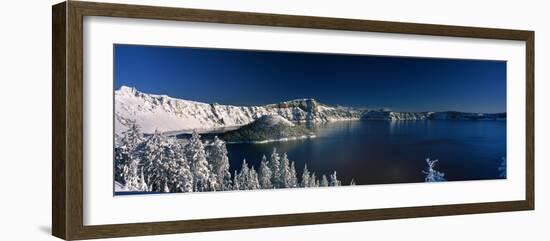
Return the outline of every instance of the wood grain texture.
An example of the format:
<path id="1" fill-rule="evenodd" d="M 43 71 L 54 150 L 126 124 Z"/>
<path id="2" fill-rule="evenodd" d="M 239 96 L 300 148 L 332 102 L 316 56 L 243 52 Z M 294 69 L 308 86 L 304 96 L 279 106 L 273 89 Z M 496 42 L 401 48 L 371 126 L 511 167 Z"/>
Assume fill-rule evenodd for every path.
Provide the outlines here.
<path id="1" fill-rule="evenodd" d="M 52 77 L 53 128 L 52 139 L 52 231 L 55 236 L 68 240 L 193 232 L 253 228 L 377 220 L 511 211 L 530 210 L 534 209 L 534 31 L 484 28 L 362 20 L 236 12 L 130 5 L 70 1 L 53 6 Z M 210 219 L 128 224 L 83 226 L 83 55 L 83 16 L 99 16 L 236 24 L 283 27 L 291 27 L 336 30 L 461 37 L 526 41 L 526 119 L 526 195 L 525 200 L 467 204 L 343 211 Z"/>
<path id="2" fill-rule="evenodd" d="M 66 83 L 67 89 L 66 93 L 67 99 L 66 109 L 67 115 L 67 123 L 66 137 L 67 143 L 66 156 L 67 160 L 66 164 L 67 172 L 67 197 L 67 210 L 68 214 L 67 219 L 67 231 L 68 239 L 78 238 L 80 233 L 83 228 L 83 16 L 79 9 L 78 5 L 68 2 L 67 9 L 67 79 Z"/>
<path id="3" fill-rule="evenodd" d="M 71 1 L 72 5 L 78 7 L 83 15 L 149 19 L 186 21 L 216 23 L 223 23 L 265 26 L 311 28 L 319 29 L 375 32 L 423 35 L 463 37 L 514 40 L 526 40 L 532 31 L 488 28 L 410 23 L 352 19 L 274 14 L 194 9 L 177 8 L 153 6 L 134 5 Z"/>
<path id="4" fill-rule="evenodd" d="M 65 2 L 52 6 L 52 234 L 58 237 L 62 238 L 66 237 L 66 178 L 66 161 L 65 157 L 66 145 L 66 141 L 65 137 L 66 131 L 66 101 L 65 97 L 66 89 L 65 83 L 66 77 L 65 65 L 66 67 L 66 27 L 65 14 L 66 6 Z"/>
<path id="5" fill-rule="evenodd" d="M 274 227 L 334 223 L 381 220 L 426 217 L 452 215 L 456 215 L 528 210 L 530 208 L 526 202 L 521 201 L 505 202 L 433 206 L 362 210 L 294 214 L 228 218 L 180 221 L 144 223 L 89 226 L 85 226 L 78 238 L 99 238 L 133 236 L 167 234 L 210 231 Z"/>
<path id="6" fill-rule="evenodd" d="M 535 70 L 535 32 L 530 32 L 525 40 L 526 42 L 526 161 L 526 201 L 529 205 L 531 210 L 535 208 L 535 163 L 534 159 L 535 151 L 535 84 L 534 76 Z"/>

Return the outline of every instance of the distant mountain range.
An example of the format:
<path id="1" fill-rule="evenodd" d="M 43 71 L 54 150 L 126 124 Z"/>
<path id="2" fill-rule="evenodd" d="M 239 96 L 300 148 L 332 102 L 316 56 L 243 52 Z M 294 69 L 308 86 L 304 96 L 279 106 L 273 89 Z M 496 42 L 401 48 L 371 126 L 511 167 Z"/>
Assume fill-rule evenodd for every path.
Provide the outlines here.
<path id="1" fill-rule="evenodd" d="M 469 113 L 449 111 L 445 112 L 396 112 L 388 110 L 373 110 L 358 108 L 329 106 L 318 102 L 313 98 L 292 100 L 279 103 L 259 106 L 239 106 L 204 103 L 174 98 L 164 95 L 156 95 L 144 93 L 130 87 L 123 86 L 115 92 L 115 133 L 119 134 L 127 129 L 129 121 L 134 120 L 141 126 L 144 133 L 153 133 L 156 129 L 163 132 L 189 131 L 193 130 L 204 131 L 215 129 L 233 129 L 250 124 L 264 116 L 272 116 L 265 122 L 286 120 L 290 122 L 308 122 L 317 123 L 350 120 L 424 120 L 428 119 L 457 120 L 506 120 L 506 113 L 487 114 L 483 113 Z"/>

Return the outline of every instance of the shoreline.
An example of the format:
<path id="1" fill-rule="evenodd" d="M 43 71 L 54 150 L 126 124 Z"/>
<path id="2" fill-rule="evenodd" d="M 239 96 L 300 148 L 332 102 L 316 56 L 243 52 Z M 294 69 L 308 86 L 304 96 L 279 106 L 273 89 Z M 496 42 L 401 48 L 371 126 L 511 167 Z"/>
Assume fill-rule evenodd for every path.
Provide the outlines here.
<path id="1" fill-rule="evenodd" d="M 339 119 L 320 122 L 314 122 L 310 124 L 319 125 L 338 122 L 355 121 L 376 121 L 399 122 L 403 122 L 426 121 L 506 121 L 506 118 L 486 119 L 441 119 L 437 118 L 415 119 L 361 119 L 354 118 L 350 119 Z M 185 129 L 183 130 L 162 132 L 163 134 L 171 136 L 174 135 L 191 134 L 193 130 L 197 130 L 199 134 L 212 134 L 225 133 L 223 132 L 218 132 L 223 130 L 227 131 L 236 130 L 245 125 L 238 125 L 222 127 L 210 128 Z M 299 124 L 307 124 L 309 121 L 292 121 L 292 123 Z M 146 134 L 153 134 L 151 133 L 143 133 Z"/>
<path id="2" fill-rule="evenodd" d="M 315 135 L 302 135 L 304 136 L 293 137 L 289 137 L 274 139 L 270 139 L 258 141 L 235 141 L 231 142 L 227 141 L 226 144 L 264 144 L 276 142 L 281 142 L 299 140 L 308 139 L 318 137 Z"/>

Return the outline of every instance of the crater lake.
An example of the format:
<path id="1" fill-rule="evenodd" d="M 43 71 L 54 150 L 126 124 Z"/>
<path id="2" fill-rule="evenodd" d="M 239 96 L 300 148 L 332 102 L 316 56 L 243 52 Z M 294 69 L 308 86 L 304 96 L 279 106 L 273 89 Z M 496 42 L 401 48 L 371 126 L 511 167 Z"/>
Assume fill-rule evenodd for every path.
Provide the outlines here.
<path id="1" fill-rule="evenodd" d="M 231 173 L 240 169 L 244 158 L 258 170 L 263 155 L 269 157 L 275 147 L 279 154 L 287 153 L 289 160 L 296 162 L 296 170 L 300 178 L 305 163 L 310 172 L 315 172 L 318 177 L 324 174 L 328 176 L 335 170 L 344 185 L 348 185 L 353 179 L 357 185 L 424 182 L 425 175 L 422 171 L 427 169 L 426 158 L 437 159 L 436 169 L 445 174 L 445 178 L 449 181 L 481 180 L 502 178 L 498 169 L 506 155 L 506 121 L 436 120 L 394 121 L 384 121 L 365 120 L 361 121 L 346 121 L 332 122 L 308 126 L 315 134 L 316 138 L 256 144 L 250 143 L 227 144 Z"/>

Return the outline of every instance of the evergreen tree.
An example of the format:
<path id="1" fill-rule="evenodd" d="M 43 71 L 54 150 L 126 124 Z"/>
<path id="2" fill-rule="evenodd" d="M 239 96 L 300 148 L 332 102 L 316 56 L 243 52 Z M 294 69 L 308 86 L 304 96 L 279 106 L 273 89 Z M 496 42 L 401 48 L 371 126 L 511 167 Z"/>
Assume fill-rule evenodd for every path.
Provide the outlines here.
<path id="1" fill-rule="evenodd" d="M 125 165 L 124 164 L 122 176 L 125 184 L 124 185 L 125 189 L 129 191 L 142 191 L 142 180 L 139 178 L 141 177 L 139 171 L 140 167 L 139 166 L 139 159 L 132 159 L 129 164 Z"/>
<path id="2" fill-rule="evenodd" d="M 278 188 L 283 187 L 283 184 L 281 180 L 281 175 L 280 168 L 281 170 L 280 163 L 280 157 L 278 153 L 277 152 L 276 148 L 273 148 L 273 151 L 270 157 L 269 165 L 272 175 L 271 184 L 274 188 Z"/>
<path id="3" fill-rule="evenodd" d="M 185 152 L 185 156 L 188 161 L 190 165 L 190 169 L 193 174 L 193 190 L 199 192 L 212 190 L 212 186 L 216 185 L 213 181 L 212 175 L 216 175 L 211 172 L 211 168 L 206 158 L 206 154 L 205 150 L 204 145 L 200 139 L 200 135 L 194 130 L 190 139 L 189 138 L 189 143 L 184 147 Z"/>
<path id="4" fill-rule="evenodd" d="M 288 158 L 286 153 L 284 153 L 282 158 L 281 159 L 279 174 L 280 176 L 280 188 L 287 188 L 292 187 L 292 179 L 290 165 Z"/>
<path id="5" fill-rule="evenodd" d="M 180 172 L 180 168 L 179 159 L 183 156 L 181 147 L 178 142 L 174 138 L 170 138 L 163 135 L 164 140 L 161 144 L 162 146 L 163 156 L 161 162 L 162 168 L 166 177 L 164 179 L 164 192 L 178 192 L 179 180 L 178 179 Z"/>
<path id="6" fill-rule="evenodd" d="M 446 181 L 445 177 L 444 179 L 445 174 L 434 169 L 435 167 L 435 163 L 439 161 L 437 160 L 431 160 L 428 158 L 427 157 L 426 162 L 428 166 L 428 170 L 426 171 L 422 171 L 425 175 L 426 173 L 425 181 L 428 182 L 437 182 Z"/>
<path id="7" fill-rule="evenodd" d="M 144 162 L 144 170 L 146 182 L 149 186 L 149 191 L 162 192 L 165 190 L 165 186 L 170 178 L 167 170 L 166 161 L 171 157 L 167 157 L 167 139 L 158 131 L 154 131 L 156 132 L 146 140 L 144 144 L 143 156 Z"/>
<path id="8" fill-rule="evenodd" d="M 139 191 L 146 191 L 144 192 L 150 191 L 146 182 L 145 179 L 143 172 L 143 168 L 141 168 L 140 171 L 140 186 Z"/>
<path id="9" fill-rule="evenodd" d="M 259 174 L 259 182 L 262 189 L 271 189 L 272 187 L 271 181 L 272 177 L 272 172 L 269 167 L 269 163 L 267 162 L 267 158 L 264 154 L 260 165 Z"/>
<path id="10" fill-rule="evenodd" d="M 355 186 L 356 184 L 353 178 L 352 180 L 351 180 L 349 185 L 351 186 Z"/>
<path id="11" fill-rule="evenodd" d="M 247 181 L 248 190 L 253 190 L 260 189 L 260 183 L 259 185 L 258 175 L 253 166 L 249 170 Z"/>
<path id="12" fill-rule="evenodd" d="M 117 135 L 115 139 L 115 180 L 135 190 L 135 183 L 130 183 L 126 185 L 127 180 L 139 182 L 138 170 L 142 164 L 140 159 L 142 154 L 140 148 L 144 141 L 144 138 L 140 128 L 135 121 L 129 121 L 129 128 L 123 132 L 121 138 Z"/>
<path id="13" fill-rule="evenodd" d="M 310 174 L 307 168 L 307 164 L 305 164 L 304 167 L 302 174 L 301 187 L 310 187 Z"/>
<path id="14" fill-rule="evenodd" d="M 175 192 L 193 192 L 193 174 L 190 169 L 189 162 L 185 158 L 184 148 L 175 140 L 170 144 L 172 144 L 170 149 L 174 152 L 172 158 L 170 162 L 171 166 L 171 171 L 170 172 L 172 176 L 171 184 L 172 188 Z"/>
<path id="15" fill-rule="evenodd" d="M 313 172 L 309 178 L 309 182 L 308 186 L 311 187 L 318 187 L 319 185 L 319 183 L 316 177 L 316 174 Z"/>
<path id="16" fill-rule="evenodd" d="M 238 174 L 236 170 L 234 172 L 233 179 L 233 183 L 232 190 L 241 190 L 240 181 L 239 183 L 240 176 Z"/>
<path id="17" fill-rule="evenodd" d="M 327 179 L 326 175 L 323 174 L 320 182 L 320 186 L 323 187 L 328 187 L 329 185 L 329 183 Z"/>
<path id="18" fill-rule="evenodd" d="M 231 190 L 231 174 L 229 170 L 230 166 L 228 156 L 228 152 L 224 141 L 220 140 L 216 135 L 213 142 L 207 148 L 207 159 L 209 163 L 212 167 L 212 173 L 214 173 L 217 178 L 216 179 L 217 186 L 214 188 L 217 190 Z"/>
<path id="19" fill-rule="evenodd" d="M 290 171 L 290 180 L 289 187 L 294 188 L 298 187 L 298 182 L 297 175 L 295 167 L 295 162 L 293 161 L 291 162 Z"/>
<path id="20" fill-rule="evenodd" d="M 218 177 L 215 173 L 211 171 L 208 179 L 207 188 L 208 191 L 213 191 L 222 190 L 222 184 L 218 182 Z M 209 170 L 213 170 L 213 169 L 212 165 L 209 165 Z"/>
<path id="21" fill-rule="evenodd" d="M 239 188 L 239 190 L 248 190 L 249 186 L 248 184 L 250 172 L 250 170 L 246 161 L 246 159 L 243 159 L 243 161 L 240 172 L 237 175 L 237 181 Z"/>
<path id="22" fill-rule="evenodd" d="M 330 175 L 330 181 L 329 186 L 341 186 L 341 182 L 337 179 L 337 174 L 335 170 L 334 173 Z"/>

